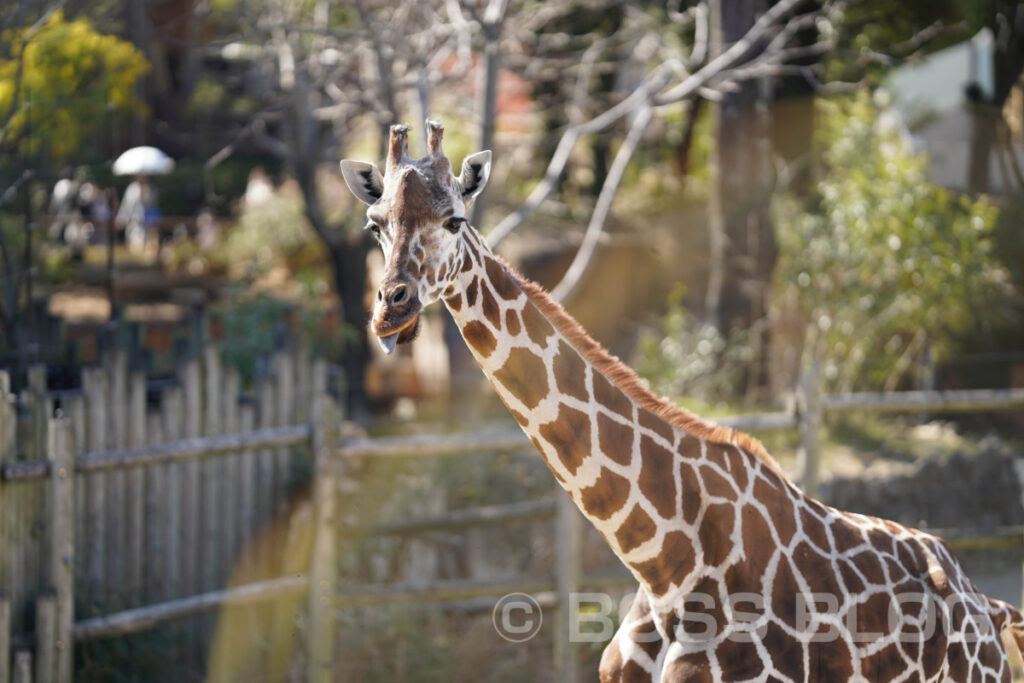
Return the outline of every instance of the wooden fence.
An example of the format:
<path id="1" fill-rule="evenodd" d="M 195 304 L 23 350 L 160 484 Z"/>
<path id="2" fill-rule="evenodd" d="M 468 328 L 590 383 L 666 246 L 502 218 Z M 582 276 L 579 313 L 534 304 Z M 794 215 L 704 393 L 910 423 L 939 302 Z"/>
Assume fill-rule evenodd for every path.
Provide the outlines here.
<path id="1" fill-rule="evenodd" d="M 71 642 L 116 634 L 125 614 L 152 604 L 168 606 L 173 614 L 186 615 L 201 611 L 205 596 L 222 589 L 244 561 L 249 576 L 273 577 L 279 562 L 268 550 L 256 555 L 243 551 L 288 501 L 292 487 L 308 478 L 318 426 L 330 422 L 313 414 L 325 410 L 327 366 L 302 350 L 280 351 L 270 358 L 266 375 L 256 380 L 249 395 L 241 395 L 239 373 L 222 365 L 218 347 L 209 344 L 198 358 L 182 361 L 176 381 L 148 385 L 143 374 L 128 371 L 125 352 L 109 352 L 102 367 L 84 369 L 81 392 L 47 392 L 44 367 L 31 368 L 27 390 L 12 396 L 6 372 L 0 376 L 0 683 L 18 676 L 33 649 L 35 680 L 70 680 Z M 18 654 L 8 657 L 12 644 Z"/>
<path id="2" fill-rule="evenodd" d="M 147 414 L 141 379 L 124 379 L 127 410 L 117 418 L 116 403 L 97 387 L 117 385 L 117 359 L 87 382 L 84 398 L 60 397 L 62 416 L 51 418 L 54 398 L 46 394 L 37 374 L 21 404 L 32 418 L 21 430 L 28 458 L 4 459 L 0 485 L 4 586 L 7 595 L 0 597 L 0 681 L 71 681 L 72 644 L 130 633 L 228 605 L 263 601 L 284 595 L 305 594 L 308 613 L 306 647 L 308 680 L 330 681 L 333 668 L 334 610 L 345 606 L 407 602 L 452 603 L 466 607 L 493 605 L 496 597 L 513 591 L 534 593 L 543 607 L 555 607 L 555 666 L 559 680 L 578 681 L 577 658 L 569 639 L 568 614 L 560 597 L 578 590 L 632 585 L 627 574 L 585 576 L 580 569 L 582 518 L 566 496 L 457 511 L 438 517 L 381 525 L 374 530 L 382 534 L 412 534 L 531 519 L 553 518 L 557 557 L 550 574 L 507 581 L 451 580 L 425 585 L 337 586 L 335 511 L 342 467 L 351 459 L 460 455 L 529 449 L 528 442 L 518 430 L 457 435 L 400 437 L 338 441 L 332 430 L 339 423 L 322 383 L 326 368 L 312 361 L 303 372 L 289 355 L 274 359 L 275 375 L 256 387 L 254 403 L 237 404 L 237 379 L 225 378 L 213 352 L 182 371 L 180 386 L 163 388 L 159 413 Z M 824 414 L 851 410 L 900 411 L 987 410 L 1024 406 L 1024 390 L 821 395 L 813 374 L 807 374 L 793 411 L 739 417 L 721 422 L 743 430 L 800 429 L 802 485 L 816 488 L 819 435 Z M 307 452 L 313 473 L 313 540 L 308 569 L 224 588 L 232 554 L 272 510 L 271 501 L 285 497 L 290 455 L 297 446 Z M 105 591 L 122 581 L 131 595 L 99 605 L 84 604 L 74 596 L 96 589 Z M 0 443 L 12 454 L 14 421 L 11 401 L 0 402 Z M 17 611 L 27 611 L 28 595 L 35 607 L 31 638 L 10 638 Z M 109 424 L 117 425 L 123 437 L 102 437 Z M 33 528 L 26 529 L 23 515 L 36 514 Z M 21 616 L 16 632 L 27 633 L 26 618 Z"/>

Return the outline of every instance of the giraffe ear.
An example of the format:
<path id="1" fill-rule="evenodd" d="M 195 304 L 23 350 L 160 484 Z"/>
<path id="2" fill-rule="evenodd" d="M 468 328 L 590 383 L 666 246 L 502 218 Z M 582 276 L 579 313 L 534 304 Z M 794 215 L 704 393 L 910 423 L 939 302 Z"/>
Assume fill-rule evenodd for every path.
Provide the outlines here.
<path id="1" fill-rule="evenodd" d="M 358 199 L 367 204 L 374 204 L 381 196 L 383 192 L 383 177 L 378 168 L 372 163 L 345 159 L 340 162 L 341 171 L 345 181 L 349 188 Z"/>
<path id="2" fill-rule="evenodd" d="M 470 155 L 464 159 L 461 172 L 458 181 L 462 189 L 462 197 L 464 202 L 468 203 L 483 191 L 489 178 L 491 163 L 491 150 L 486 150 Z"/>

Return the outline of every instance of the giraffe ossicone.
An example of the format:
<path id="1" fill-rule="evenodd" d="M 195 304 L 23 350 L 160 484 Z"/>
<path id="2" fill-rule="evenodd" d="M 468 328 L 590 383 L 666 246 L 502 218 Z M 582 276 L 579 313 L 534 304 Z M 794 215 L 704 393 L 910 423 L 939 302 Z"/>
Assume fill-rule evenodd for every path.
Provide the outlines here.
<path id="1" fill-rule="evenodd" d="M 408 157 L 408 126 L 392 126 L 384 174 L 368 162 L 341 161 L 341 170 L 351 191 L 368 205 L 367 226 L 380 242 L 386 262 L 370 325 L 386 352 L 415 338 L 423 308 L 440 299 L 447 306 L 479 366 L 560 484 L 639 582 L 638 597 L 601 657 L 600 680 L 610 681 L 1010 681 L 1013 677 L 999 633 L 1007 628 L 1019 649 L 1024 643 L 1024 619 L 1016 608 L 983 595 L 965 575 L 944 540 L 885 520 L 838 511 L 809 498 L 790 482 L 755 438 L 706 422 L 652 395 L 630 370 L 593 341 L 557 303 L 495 256 L 466 218 L 467 208 L 486 185 L 490 170 L 490 151 L 467 156 L 457 178 L 442 148 L 443 126 L 427 121 L 429 155 L 417 160 Z"/>

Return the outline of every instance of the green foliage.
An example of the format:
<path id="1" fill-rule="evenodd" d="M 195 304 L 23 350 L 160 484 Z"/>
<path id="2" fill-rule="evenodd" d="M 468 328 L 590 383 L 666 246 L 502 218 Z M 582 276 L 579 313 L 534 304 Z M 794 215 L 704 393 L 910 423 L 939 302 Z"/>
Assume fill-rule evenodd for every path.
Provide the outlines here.
<path id="1" fill-rule="evenodd" d="M 775 202 L 779 249 L 776 314 L 795 317 L 797 324 L 808 331 L 816 352 L 828 359 L 827 376 L 844 386 L 869 385 L 892 387 L 930 349 L 937 361 L 950 352 L 959 334 L 986 330 L 1003 315 L 1011 287 L 993 249 L 992 231 L 998 212 L 986 203 L 955 195 L 928 181 L 925 157 L 913 153 L 897 131 L 881 126 L 877 107 L 864 95 L 851 99 L 820 103 L 823 174 L 806 205 L 789 196 Z"/>
<path id="2" fill-rule="evenodd" d="M 326 314 L 329 302 L 306 301 L 301 305 L 262 293 L 247 292 L 236 295 L 227 295 L 218 310 L 223 323 L 223 335 L 221 346 L 225 362 L 238 368 L 244 382 L 251 382 L 255 375 L 257 363 L 274 351 L 278 329 L 283 323 L 297 337 L 311 342 L 314 351 L 322 353 L 329 346 L 318 323 Z"/>
<path id="3" fill-rule="evenodd" d="M 322 253 L 315 233 L 305 217 L 303 199 L 297 188 L 286 186 L 258 207 L 244 208 L 238 223 L 228 236 L 224 249 L 229 261 L 233 263 L 246 264 L 249 276 L 258 276 L 273 268 L 284 266 L 294 271 L 296 264 L 322 260 Z"/>
<path id="4" fill-rule="evenodd" d="M 149 69 L 144 56 L 129 43 L 116 37 L 98 33 L 87 18 L 66 21 L 62 12 L 57 11 L 37 30 L 7 31 L 0 38 L 0 44 L 6 47 L 0 55 L 0 116 L 4 122 L 10 116 L 8 132 L 0 138 L 0 148 L 7 152 L 42 152 L 54 160 L 65 159 L 78 150 L 108 113 L 108 109 L 140 111 L 143 105 L 135 96 L 135 81 Z"/>
<path id="5" fill-rule="evenodd" d="M 639 342 L 638 363 L 639 374 L 648 380 L 656 393 L 710 403 L 735 397 L 736 388 L 742 385 L 742 374 L 753 357 L 748 334 L 741 329 L 726 337 L 715 326 L 695 320 L 683 305 L 684 287 L 678 286 L 669 294 L 667 310 L 655 326 L 642 335 Z"/>
<path id="6" fill-rule="evenodd" d="M 827 80 L 855 81 L 865 78 L 878 83 L 887 76 L 893 60 L 902 60 L 918 49 L 928 52 L 934 52 L 966 39 L 978 31 L 986 22 L 986 16 L 995 4 L 973 0 L 907 0 L 897 3 L 886 0 L 865 0 L 847 5 L 835 5 L 833 11 L 827 13 L 827 21 L 818 22 L 817 27 L 822 35 L 834 39 L 838 47 L 825 61 Z M 919 45 L 913 38 L 936 23 L 947 27 Z"/>
<path id="7" fill-rule="evenodd" d="M 270 167 L 273 171 L 277 161 L 273 158 L 245 157 L 240 155 L 226 159 L 209 171 L 205 170 L 203 162 L 198 160 L 178 160 L 172 173 L 154 179 L 159 192 L 160 209 L 166 216 L 195 216 L 202 207 L 207 206 L 220 216 L 231 215 L 233 204 L 244 194 L 250 171 L 256 166 Z M 131 179 L 124 176 L 119 183 L 126 185 Z M 211 193 L 207 194 L 207 182 Z"/>

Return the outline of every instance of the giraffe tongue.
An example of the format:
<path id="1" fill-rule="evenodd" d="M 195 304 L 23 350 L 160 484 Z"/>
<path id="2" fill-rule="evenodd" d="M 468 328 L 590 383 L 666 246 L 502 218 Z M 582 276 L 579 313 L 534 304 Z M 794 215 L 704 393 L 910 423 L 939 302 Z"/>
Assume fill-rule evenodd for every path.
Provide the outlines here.
<path id="1" fill-rule="evenodd" d="M 378 342 L 385 354 L 390 355 L 394 350 L 397 344 L 399 336 L 399 332 L 397 332 L 385 337 L 377 337 Z"/>

